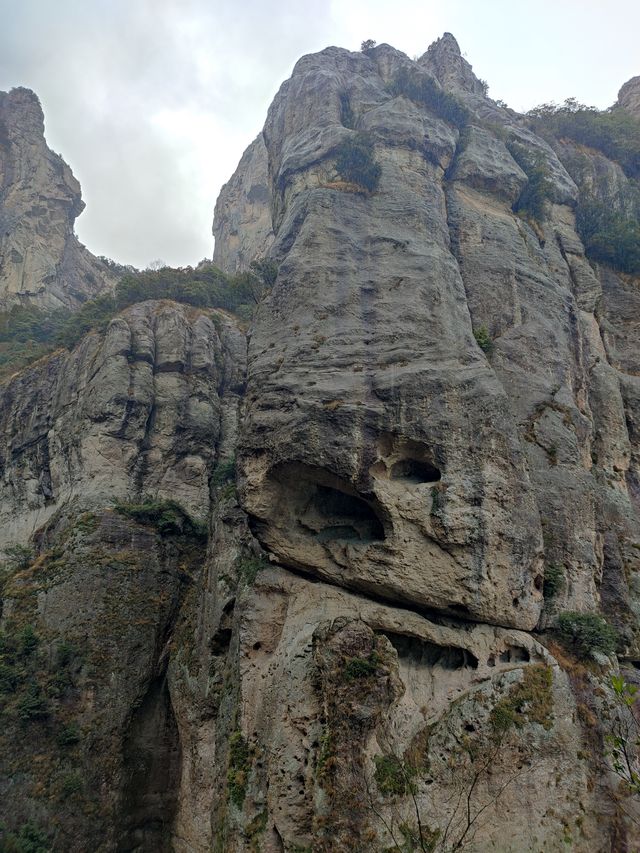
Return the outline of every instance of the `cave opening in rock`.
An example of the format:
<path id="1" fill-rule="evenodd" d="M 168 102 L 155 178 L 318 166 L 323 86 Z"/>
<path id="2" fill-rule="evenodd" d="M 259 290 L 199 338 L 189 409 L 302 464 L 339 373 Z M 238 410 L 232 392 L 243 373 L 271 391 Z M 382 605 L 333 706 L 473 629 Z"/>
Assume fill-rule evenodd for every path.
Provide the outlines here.
<path id="1" fill-rule="evenodd" d="M 378 458 L 370 469 L 373 476 L 380 477 L 408 484 L 436 483 L 442 479 L 442 473 L 435 463 L 435 454 L 433 448 L 423 442 L 401 436 L 384 433 L 378 437 L 377 448 Z"/>
<path id="2" fill-rule="evenodd" d="M 503 663 L 528 662 L 530 661 L 530 653 L 526 648 L 518 646 L 508 646 L 500 655 L 500 661 Z"/>
<path id="3" fill-rule="evenodd" d="M 479 659 L 468 650 L 461 647 L 441 645 L 417 638 L 393 633 L 385 633 L 396 650 L 399 658 L 409 660 L 417 664 L 431 667 L 438 666 L 448 670 L 454 670 L 466 668 L 477 669 Z"/>
<path id="4" fill-rule="evenodd" d="M 387 519 L 384 508 L 374 496 L 362 496 L 351 482 L 326 469 L 297 462 L 279 464 L 270 473 L 269 478 L 272 491 L 271 505 L 274 519 L 280 529 L 289 528 L 320 543 L 347 543 L 355 546 L 366 545 L 385 540 Z M 255 529 L 259 531 L 259 524 L 254 524 Z"/>
<path id="5" fill-rule="evenodd" d="M 412 483 L 432 483 L 441 480 L 441 472 L 434 466 L 426 461 L 408 458 L 397 461 L 393 464 L 389 472 L 390 479 L 395 480 L 403 480 Z"/>
<path id="6" fill-rule="evenodd" d="M 383 525 L 371 506 L 362 499 L 326 485 L 316 485 L 311 496 L 302 519 L 303 526 L 315 527 L 315 536 L 320 542 L 332 539 L 350 540 L 363 543 L 384 540 L 385 536 Z"/>

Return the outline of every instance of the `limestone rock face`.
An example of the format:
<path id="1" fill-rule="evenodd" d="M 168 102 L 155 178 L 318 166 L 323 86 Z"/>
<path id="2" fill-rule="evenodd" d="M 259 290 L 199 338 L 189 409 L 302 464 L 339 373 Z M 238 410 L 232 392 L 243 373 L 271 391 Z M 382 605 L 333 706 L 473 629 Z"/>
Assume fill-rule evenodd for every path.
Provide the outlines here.
<path id="1" fill-rule="evenodd" d="M 458 43 L 454 36 L 450 33 L 446 33 L 432 44 L 418 62 L 430 70 L 446 90 L 461 91 L 480 95 L 484 95 L 484 87 L 482 83 L 473 72 L 471 65 L 462 57 Z"/>
<path id="2" fill-rule="evenodd" d="M 278 274 L 246 331 L 229 315 L 161 302 L 133 305 L 69 353 L 61 351 L 12 378 L 0 395 L 0 532 L 9 549 L 0 602 L 0 713 L 8 717 L 0 757 L 2 817 L 14 834 L 27 822 L 55 828 L 56 849 L 248 853 L 359 853 L 416 850 L 522 853 L 632 850 L 638 806 L 611 767 L 606 738 L 617 716 L 611 674 L 637 682 L 640 610 L 640 421 L 638 278 L 589 262 L 575 222 L 581 192 L 622 205 L 632 188 L 621 165 L 565 139 L 541 139 L 526 119 L 490 100 L 451 35 L 445 35 L 417 63 L 386 44 L 359 54 L 333 47 L 301 59 L 274 99 L 262 135 L 250 146 L 215 207 L 216 262 L 234 272 L 267 255 Z M 553 632 L 562 611 L 602 612 L 619 632 L 618 654 L 581 661 Z M 373 192 L 337 173 L 338 150 L 365 135 L 381 174 Z M 548 178 L 546 214 L 537 221 L 525 209 L 533 162 Z M 142 516 L 118 501 L 156 506 Z"/>
<path id="3" fill-rule="evenodd" d="M 12 379 L 0 392 L 1 435 L 0 468 L 1 548 L 10 558 L 2 564 L 0 599 L 0 756 L 1 815 L 16 833 L 31 824 L 68 851 L 170 850 L 184 760 L 167 674 L 172 647 L 189 628 L 182 615 L 189 591 L 202 575 L 216 469 L 230 464 L 237 439 L 237 412 L 244 381 L 245 339 L 228 316 L 168 302 L 144 302 L 117 315 L 103 334 L 90 333 L 72 353 L 60 352 Z"/>
<path id="4" fill-rule="evenodd" d="M 113 288 L 115 280 L 108 267 L 84 248 L 74 235 L 74 221 L 84 208 L 78 182 L 63 159 L 48 148 L 44 136 L 44 121 L 41 107 L 36 95 L 28 89 L 18 88 L 6 93 L 0 91 L 0 311 L 6 311 L 14 305 L 32 304 L 45 309 L 74 308 L 87 299 Z"/>
<path id="5" fill-rule="evenodd" d="M 625 83 L 619 91 L 617 103 L 633 115 L 640 118 L 640 76 L 635 76 Z"/>
<path id="6" fill-rule="evenodd" d="M 213 228 L 215 243 L 213 261 L 219 268 L 228 273 L 242 272 L 248 269 L 251 262 L 266 255 L 273 240 L 271 220 L 267 154 L 261 133 L 246 150 L 232 178 L 222 189 L 216 204 Z"/>
<path id="7" fill-rule="evenodd" d="M 24 541 L 64 504 L 76 498 L 84 506 L 105 504 L 115 498 L 136 500 L 144 496 L 175 500 L 196 518 L 207 519 L 209 502 L 209 477 L 215 464 L 225 408 L 221 401 L 222 387 L 236 396 L 243 382 L 242 351 L 229 320 L 218 320 L 219 334 L 212 318 L 199 310 L 164 302 L 148 302 L 133 306 L 112 321 L 104 335 L 90 334 L 73 353 L 61 352 L 12 380 L 0 393 L 0 496 L 0 545 Z"/>

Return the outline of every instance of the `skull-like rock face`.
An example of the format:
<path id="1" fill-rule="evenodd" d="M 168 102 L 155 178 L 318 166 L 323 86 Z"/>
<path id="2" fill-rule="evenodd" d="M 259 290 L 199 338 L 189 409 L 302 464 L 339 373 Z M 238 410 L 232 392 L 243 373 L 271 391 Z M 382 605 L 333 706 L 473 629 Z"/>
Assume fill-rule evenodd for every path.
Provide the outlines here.
<path id="1" fill-rule="evenodd" d="M 244 477 L 243 500 L 259 539 L 284 565 L 392 600 L 454 612 L 497 624 L 531 628 L 537 623 L 541 601 L 541 528 L 517 432 L 504 391 L 475 340 L 459 269 L 452 254 L 443 175 L 456 147 L 456 132 L 439 117 L 404 98 L 390 98 L 388 85 L 406 58 L 385 48 L 376 69 L 369 59 L 339 52 L 304 59 L 274 102 L 265 129 L 273 202 L 275 241 L 271 254 L 279 261 L 279 276 L 269 297 L 258 311 L 249 346 L 249 374 L 241 455 Z M 334 179 L 335 149 L 352 132 L 343 126 L 345 98 L 374 142 L 375 159 L 382 169 L 377 191 L 358 194 Z M 514 162 L 514 181 L 525 179 Z M 389 126 L 402 128 L 391 136 Z"/>

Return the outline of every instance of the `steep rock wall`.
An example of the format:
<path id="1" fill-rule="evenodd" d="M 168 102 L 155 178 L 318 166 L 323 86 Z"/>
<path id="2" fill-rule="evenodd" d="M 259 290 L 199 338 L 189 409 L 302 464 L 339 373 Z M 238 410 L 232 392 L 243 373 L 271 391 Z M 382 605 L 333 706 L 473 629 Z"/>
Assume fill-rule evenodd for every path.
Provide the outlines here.
<path id="1" fill-rule="evenodd" d="M 44 135 L 44 118 L 37 96 L 28 89 L 18 88 L 6 93 L 0 92 L 0 311 L 6 311 L 15 305 L 35 305 L 43 309 L 74 308 L 87 299 L 113 288 L 116 280 L 108 266 L 91 254 L 74 236 L 74 221 L 84 208 L 78 182 L 63 159 L 48 148 Z"/>
<path id="2" fill-rule="evenodd" d="M 132 306 L 70 353 L 61 352 L 17 376 L 1 391 L 4 541 L 31 546 L 10 569 L 2 595 L 0 625 L 13 650 L 0 710 L 5 716 L 3 818 L 15 832 L 29 820 L 67 849 L 292 853 L 389 850 L 632 851 L 637 808 L 607 764 L 605 738 L 612 711 L 610 676 L 618 663 L 603 656 L 584 664 L 554 642 L 550 629 L 560 610 L 604 611 L 622 634 L 618 652 L 637 659 L 640 427 L 636 327 L 637 279 L 589 264 L 575 227 L 576 157 L 596 196 L 628 180 L 617 164 L 569 142 L 538 138 L 522 118 L 491 101 L 449 34 L 415 62 L 386 45 L 358 54 L 334 48 L 301 59 L 273 102 L 262 136 L 249 148 L 216 206 L 216 258 L 229 271 L 267 253 L 278 265 L 278 277 L 244 336 L 232 318 L 162 302 Z M 338 179 L 335 154 L 342 142 L 368 133 L 382 177 L 371 194 Z M 113 500 L 148 497 L 176 500 L 193 518 L 209 521 L 206 551 L 201 526 L 134 521 Z M 529 180 L 513 143 L 542 161 L 551 186 L 548 218 L 539 223 L 513 212 Z M 452 91 L 471 113 L 462 129 L 442 110 L 442 93 Z M 563 579 L 553 598 L 543 598 L 544 573 L 560 565 Z M 420 102 L 396 91 L 401 74 L 431 95 Z"/>
<path id="3" fill-rule="evenodd" d="M 261 133 L 245 151 L 236 171 L 230 180 L 222 189 L 216 204 L 213 227 L 215 242 L 213 261 L 222 270 L 231 274 L 248 270 L 250 262 L 266 255 L 273 241 L 271 218 L 267 154 Z"/>
<path id="4" fill-rule="evenodd" d="M 224 392 L 237 397 L 243 383 L 244 339 L 228 319 L 175 303 L 149 302 L 135 305 L 111 321 L 105 335 L 91 334 L 71 353 L 62 351 L 10 381 L 0 392 L 2 448 L 0 452 L 1 545 L 25 540 L 63 505 L 76 498 L 84 505 L 120 498 L 139 499 L 143 496 L 177 500 L 194 518 L 207 519 L 209 508 L 209 478 L 215 464 L 225 410 L 221 397 Z"/>

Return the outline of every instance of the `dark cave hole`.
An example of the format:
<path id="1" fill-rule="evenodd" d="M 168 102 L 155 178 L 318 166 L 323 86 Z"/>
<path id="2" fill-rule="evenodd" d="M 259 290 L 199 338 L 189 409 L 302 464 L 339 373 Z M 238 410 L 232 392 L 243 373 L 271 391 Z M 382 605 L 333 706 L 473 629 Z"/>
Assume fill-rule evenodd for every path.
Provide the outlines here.
<path id="1" fill-rule="evenodd" d="M 312 514 L 321 521 L 321 529 L 316 532 L 317 540 L 324 541 L 334 539 L 359 541 L 363 543 L 384 540 L 385 536 L 383 525 L 371 506 L 362 499 L 328 486 L 316 485 L 311 499 L 306 509 L 305 516 Z"/>
<path id="2" fill-rule="evenodd" d="M 217 656 L 224 654 L 228 650 L 231 640 L 232 632 L 231 628 L 223 628 L 221 627 L 212 637 L 210 641 L 210 647 L 212 655 Z"/>
<path id="3" fill-rule="evenodd" d="M 528 662 L 530 661 L 530 653 L 525 647 L 510 647 L 500 654 L 500 661 L 503 663 Z"/>
<path id="4" fill-rule="evenodd" d="M 395 462 L 392 466 L 389 473 L 390 479 L 395 480 L 403 480 L 412 483 L 428 483 L 440 481 L 441 477 L 441 472 L 434 466 L 428 462 L 409 458 Z"/>
<path id="5" fill-rule="evenodd" d="M 462 616 L 469 616 L 470 614 L 469 608 L 467 606 L 460 604 L 450 604 L 447 609 L 451 611 Z"/>
<path id="6" fill-rule="evenodd" d="M 420 664 L 433 667 L 437 665 L 448 670 L 455 670 L 464 668 L 477 669 L 479 660 L 468 650 L 460 647 L 450 646 L 443 646 L 413 637 L 388 632 L 386 635 L 396 650 L 399 657 L 411 660 Z"/>
<path id="7" fill-rule="evenodd" d="M 322 468 L 295 462 L 279 464 L 270 473 L 269 478 L 277 493 L 277 511 L 283 514 L 285 525 L 290 521 L 298 530 L 322 543 L 336 542 L 351 543 L 357 546 L 385 540 L 385 527 L 382 520 L 386 518 L 384 509 L 374 497 L 369 498 L 361 497 L 352 483 L 332 472 Z M 259 539 L 261 535 L 260 525 L 264 522 L 250 520 L 250 526 Z"/>

